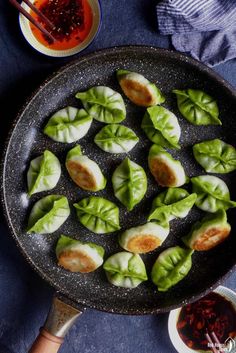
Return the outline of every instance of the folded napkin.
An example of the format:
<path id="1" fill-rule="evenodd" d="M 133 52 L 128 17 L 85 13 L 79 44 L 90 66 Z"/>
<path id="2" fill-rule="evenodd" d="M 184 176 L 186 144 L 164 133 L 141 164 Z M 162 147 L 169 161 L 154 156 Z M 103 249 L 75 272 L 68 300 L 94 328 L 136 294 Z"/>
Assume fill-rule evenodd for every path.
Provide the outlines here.
<path id="1" fill-rule="evenodd" d="M 159 32 L 166 35 L 168 34 L 172 35 L 172 44 L 177 50 L 190 53 L 191 56 L 201 61 L 210 66 L 214 66 L 231 59 L 236 58 L 236 0 L 163 0 L 156 6 Z"/>

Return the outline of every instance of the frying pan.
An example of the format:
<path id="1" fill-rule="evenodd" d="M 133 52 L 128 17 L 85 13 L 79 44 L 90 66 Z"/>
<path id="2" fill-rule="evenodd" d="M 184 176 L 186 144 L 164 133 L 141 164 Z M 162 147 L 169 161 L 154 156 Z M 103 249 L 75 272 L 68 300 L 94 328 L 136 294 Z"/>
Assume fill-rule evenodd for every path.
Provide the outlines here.
<path id="1" fill-rule="evenodd" d="M 56 352 L 68 327 L 86 306 L 103 311 L 125 314 L 147 314 L 165 312 L 193 301 L 206 294 L 215 287 L 228 275 L 232 272 L 235 264 L 235 253 L 236 239 L 234 235 L 236 224 L 235 210 L 228 211 L 229 222 L 232 226 L 231 236 L 222 244 L 208 252 L 195 252 L 193 256 L 193 267 L 188 276 L 181 282 L 165 293 L 158 293 L 150 280 L 133 290 L 115 287 L 109 284 L 102 268 L 90 274 L 71 273 L 57 266 L 55 255 L 55 245 L 60 234 L 65 234 L 84 241 L 92 241 L 105 247 L 106 257 L 120 250 L 117 240 L 117 233 L 96 235 L 79 224 L 72 204 L 91 194 L 81 190 L 69 179 L 64 164 L 66 153 L 76 144 L 65 144 L 53 142 L 41 132 L 51 114 L 67 105 L 78 106 L 81 104 L 75 98 L 75 93 L 96 85 L 105 85 L 121 92 L 115 76 L 116 69 L 124 68 L 141 73 L 151 81 L 156 83 L 166 97 L 165 106 L 176 114 L 181 126 L 181 151 L 172 151 L 173 155 L 181 160 L 189 177 L 205 173 L 194 160 L 192 152 L 192 145 L 200 141 L 218 137 L 234 145 L 236 133 L 236 94 L 228 83 L 204 65 L 186 56 L 169 50 L 140 46 L 130 46 L 106 49 L 85 56 L 63 68 L 42 84 L 29 100 L 14 122 L 6 146 L 2 166 L 2 198 L 5 214 L 11 233 L 24 256 L 33 268 L 49 283 L 56 289 L 57 295 L 48 318 L 46 326 L 30 352 Z M 116 166 L 124 159 L 126 155 L 114 155 L 101 151 L 93 142 L 93 138 L 104 124 L 94 121 L 88 134 L 79 141 L 85 154 L 99 163 L 108 180 L 106 189 L 96 194 L 114 202 L 120 207 L 120 220 L 122 229 L 145 223 L 152 199 L 161 191 L 148 171 L 147 159 L 148 151 L 151 145 L 140 127 L 144 109 L 136 106 L 125 99 L 127 115 L 124 125 L 131 127 L 140 138 L 140 143 L 128 154 L 131 159 L 144 167 L 148 177 L 148 191 L 141 203 L 131 212 L 127 212 L 114 196 L 111 183 L 111 175 Z M 27 234 L 25 230 L 29 211 L 37 200 L 49 193 L 62 194 L 68 197 L 71 207 L 71 216 L 59 230 L 51 235 Z M 204 90 L 215 98 L 219 105 L 222 126 L 195 126 L 188 123 L 178 112 L 175 98 L 171 90 L 186 88 L 196 88 Z M 37 194 L 29 199 L 27 196 L 26 175 L 30 160 L 41 153 L 46 148 L 54 152 L 59 158 L 62 165 L 62 176 L 56 188 L 50 192 Z M 195 207 L 185 219 L 172 221 L 170 234 L 162 247 L 153 252 L 142 256 L 149 274 L 152 265 L 160 252 L 173 245 L 182 245 L 180 238 L 189 231 L 191 224 L 202 217 L 202 212 Z M 229 186 L 232 199 L 236 199 L 235 173 L 220 175 Z M 188 184 L 187 189 L 192 190 Z"/>

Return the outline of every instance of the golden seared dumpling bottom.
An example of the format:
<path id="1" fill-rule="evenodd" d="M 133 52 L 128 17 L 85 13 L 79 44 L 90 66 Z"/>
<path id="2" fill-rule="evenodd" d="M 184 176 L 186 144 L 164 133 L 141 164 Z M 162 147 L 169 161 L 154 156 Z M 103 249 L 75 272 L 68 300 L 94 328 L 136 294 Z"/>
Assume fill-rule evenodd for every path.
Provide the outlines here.
<path id="1" fill-rule="evenodd" d="M 69 271 L 73 272 L 88 273 L 93 271 L 103 264 L 104 249 L 100 246 L 94 243 L 82 243 L 82 242 L 62 234 L 57 243 L 56 250 L 56 254 L 58 261 L 58 265 Z"/>
<path id="2" fill-rule="evenodd" d="M 141 235 L 138 235 L 129 240 L 127 246 L 127 250 L 134 253 L 146 253 L 154 250 L 161 245 L 162 241 L 161 239 L 150 234 L 145 234 Z"/>
<path id="3" fill-rule="evenodd" d="M 119 242 L 122 248 L 133 253 L 147 253 L 154 250 L 161 245 L 168 235 L 169 233 L 169 226 L 167 225 L 163 226 L 154 222 L 148 222 L 146 224 L 128 229 L 119 236 Z"/>
<path id="4" fill-rule="evenodd" d="M 200 251 L 204 251 L 209 250 L 216 246 L 225 240 L 229 235 L 231 230 L 231 226 L 227 221 L 227 215 L 225 210 L 221 209 L 216 212 L 206 215 L 202 220 L 197 222 L 193 225 L 191 230 L 189 234 L 182 238 L 183 242 L 189 247 L 194 250 Z"/>
<path id="5" fill-rule="evenodd" d="M 158 184 L 164 187 L 177 187 L 181 186 L 186 183 L 187 178 L 183 167 L 179 160 L 174 159 L 171 154 L 166 151 L 165 149 L 158 145 L 154 144 L 150 149 L 149 153 L 148 160 L 149 167 L 151 172 Z"/>
<path id="6" fill-rule="evenodd" d="M 70 175 L 73 181 L 80 187 L 85 190 L 97 191 L 96 190 L 97 184 L 94 176 L 86 166 L 78 162 L 73 161 L 69 161 L 67 164 L 67 168 Z"/>
<path id="7" fill-rule="evenodd" d="M 83 155 L 81 149 L 79 145 L 78 145 L 73 148 L 67 153 L 66 163 L 66 167 L 69 174 L 73 181 L 80 187 L 85 190 L 92 191 L 98 191 L 104 189 L 106 185 L 106 179 L 97 163 L 89 158 L 85 155 Z"/>
<path id="8" fill-rule="evenodd" d="M 124 93 L 133 103 L 137 105 L 146 107 L 153 106 L 163 103 L 165 99 L 160 91 L 155 84 L 151 82 L 147 79 L 141 74 L 133 72 L 126 70 L 121 69 L 117 71 L 117 77 L 120 85 Z"/>
<path id="9" fill-rule="evenodd" d="M 87 273 L 94 271 L 97 267 L 95 262 L 84 252 L 83 251 L 67 250 L 60 254 L 58 260 L 58 265 L 59 265 L 72 272 L 76 272 Z"/>
<path id="10" fill-rule="evenodd" d="M 207 229 L 194 241 L 193 242 L 191 246 L 193 250 L 204 251 L 209 250 L 216 246 L 222 242 L 229 236 L 231 229 L 231 228 L 228 224 L 222 227 L 212 227 L 208 229 Z"/>
<path id="11" fill-rule="evenodd" d="M 175 187 L 178 181 L 176 174 L 174 173 L 172 168 L 170 167 L 166 161 L 161 159 L 162 158 L 154 158 L 150 164 L 150 170 L 155 179 L 160 186 L 169 187 Z"/>
<path id="12" fill-rule="evenodd" d="M 156 104 L 156 100 L 149 87 L 148 88 L 145 84 L 129 79 L 122 79 L 124 80 L 120 80 L 120 85 L 126 96 L 133 102 L 137 105 L 142 106 L 148 107 Z"/>

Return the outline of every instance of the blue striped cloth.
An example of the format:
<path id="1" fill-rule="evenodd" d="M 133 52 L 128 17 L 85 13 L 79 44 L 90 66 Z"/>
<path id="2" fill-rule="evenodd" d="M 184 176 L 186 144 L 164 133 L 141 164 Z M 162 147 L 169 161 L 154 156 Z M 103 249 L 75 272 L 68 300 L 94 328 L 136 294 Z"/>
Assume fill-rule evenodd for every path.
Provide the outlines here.
<path id="1" fill-rule="evenodd" d="M 158 29 L 161 34 L 172 35 L 172 43 L 175 48 L 180 51 L 190 53 L 191 56 L 201 61 L 210 66 L 214 66 L 231 59 L 236 58 L 236 0 L 162 0 L 156 7 L 157 13 Z"/>

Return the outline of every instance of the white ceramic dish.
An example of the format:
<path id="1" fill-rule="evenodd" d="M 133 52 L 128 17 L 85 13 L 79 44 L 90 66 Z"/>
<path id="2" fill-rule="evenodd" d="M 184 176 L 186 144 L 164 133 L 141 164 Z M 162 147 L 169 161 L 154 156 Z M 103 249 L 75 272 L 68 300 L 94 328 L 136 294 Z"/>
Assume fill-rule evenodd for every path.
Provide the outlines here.
<path id="1" fill-rule="evenodd" d="M 65 57 L 70 56 L 76 54 L 80 52 L 90 45 L 97 35 L 100 29 L 102 18 L 101 6 L 99 0 L 88 0 L 92 10 L 93 14 L 93 22 L 92 27 L 89 34 L 85 40 L 77 46 L 70 49 L 64 50 L 59 50 L 51 49 L 46 47 L 37 40 L 33 34 L 30 27 L 30 23 L 27 18 L 20 13 L 19 16 L 19 22 L 21 30 L 25 38 L 32 47 L 41 53 L 53 57 Z M 20 5 L 25 8 L 29 13 L 30 9 L 24 2 Z M 35 0 L 31 0 L 32 4 Z"/>
<path id="2" fill-rule="evenodd" d="M 168 324 L 168 328 L 169 336 L 173 345 L 178 353 L 192 353 L 201 352 L 199 351 L 193 350 L 191 349 L 183 342 L 178 333 L 176 325 L 179 315 L 181 308 L 177 308 L 179 309 L 172 310 L 169 315 Z M 213 291 L 221 295 L 231 302 L 235 308 L 236 310 L 236 293 L 233 291 L 225 287 L 221 286 L 219 286 Z M 224 348 L 225 352 L 226 353 L 235 353 L 236 351 L 236 341 L 229 339 L 227 343 L 227 348 Z M 210 351 L 205 351 L 205 353 L 212 353 L 211 349 Z"/>

